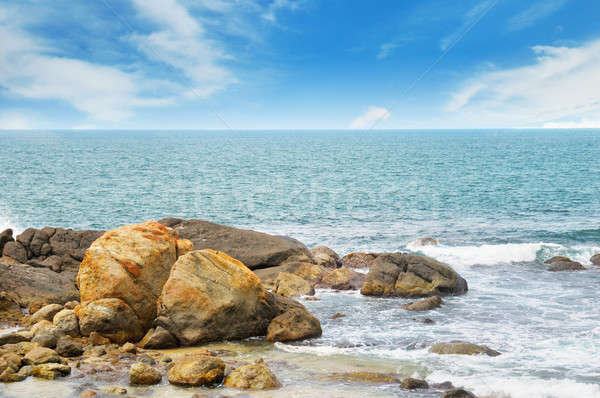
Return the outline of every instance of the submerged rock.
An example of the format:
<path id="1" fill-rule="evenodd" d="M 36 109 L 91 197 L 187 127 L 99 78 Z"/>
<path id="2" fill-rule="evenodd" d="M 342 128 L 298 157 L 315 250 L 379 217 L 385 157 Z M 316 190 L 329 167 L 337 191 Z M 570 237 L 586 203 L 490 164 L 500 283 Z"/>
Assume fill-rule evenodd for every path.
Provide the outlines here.
<path id="1" fill-rule="evenodd" d="M 441 398 L 476 398 L 476 396 L 472 393 L 463 389 L 453 389 L 442 393 Z"/>
<path id="2" fill-rule="evenodd" d="M 274 292 L 285 297 L 290 297 L 304 295 L 314 295 L 315 291 L 309 282 L 302 278 L 296 275 L 286 272 L 280 272 L 276 280 L 274 288 Z"/>
<path id="3" fill-rule="evenodd" d="M 226 253 L 230 256 L 240 261 L 252 270 L 262 268 L 277 266 L 285 262 L 297 261 L 302 262 L 312 262 L 310 252 L 301 242 L 288 237 L 268 235 L 260 232 L 235 228 L 195 219 L 187 220 L 168 218 L 158 221 L 162 224 L 172 228 L 183 238 L 191 240 L 196 250 L 209 249 Z"/>
<path id="4" fill-rule="evenodd" d="M 392 296 L 407 297 L 418 297 L 438 295 L 440 296 L 462 294 L 468 290 L 467 282 L 450 267 L 431 258 L 417 255 L 400 253 L 380 254 L 373 263 L 361 290 L 361 294 L 369 296 L 379 296 L 388 297 Z"/>
<path id="5" fill-rule="evenodd" d="M 594 265 L 600 266 L 600 253 L 594 255 L 590 258 L 590 262 Z"/>
<path id="6" fill-rule="evenodd" d="M 351 253 L 344 256 L 341 260 L 343 267 L 348 268 L 362 269 L 366 269 L 370 268 L 373 262 L 376 258 L 378 254 L 372 253 L 363 253 L 357 252 L 359 253 Z"/>
<path id="7" fill-rule="evenodd" d="M 409 390 L 420 389 L 427 389 L 429 388 L 429 384 L 424 380 L 412 378 L 404 378 L 400 383 L 400 387 L 403 389 Z"/>
<path id="8" fill-rule="evenodd" d="M 435 238 L 431 237 L 423 237 L 415 240 L 409 243 L 409 245 L 416 246 L 436 246 L 440 244 L 438 242 Z"/>
<path id="9" fill-rule="evenodd" d="M 141 362 L 136 362 L 131 366 L 129 374 L 129 378 L 130 384 L 135 385 L 149 385 L 158 384 L 162 380 L 162 376 L 160 371 L 145 363 Z"/>
<path id="10" fill-rule="evenodd" d="M 501 355 L 501 353 L 497 351 L 493 350 L 486 346 L 482 345 L 478 345 L 470 343 L 464 342 L 451 342 L 449 343 L 438 343 L 433 345 L 429 350 L 429 352 L 438 354 L 443 355 L 449 354 L 464 355 L 474 355 L 485 354 L 493 357 Z"/>
<path id="11" fill-rule="evenodd" d="M 578 271 L 587 269 L 583 265 L 578 262 L 570 261 L 565 261 L 559 260 L 561 261 L 555 261 L 551 262 L 547 270 L 552 272 L 567 271 Z"/>
<path id="12" fill-rule="evenodd" d="M 340 258 L 338 254 L 333 250 L 325 246 L 318 246 L 310 250 L 314 263 L 314 264 L 330 268 L 337 268 L 341 267 L 342 263 Z"/>
<path id="13" fill-rule="evenodd" d="M 353 371 L 355 372 L 335 373 L 322 377 L 327 380 L 332 380 L 344 382 L 361 383 L 371 383 L 394 384 L 399 382 L 398 378 L 394 375 L 385 373 L 372 372 L 366 371 Z"/>
<path id="14" fill-rule="evenodd" d="M 123 226 L 107 232 L 99 238 L 89 247 L 81 264 L 77 278 L 81 294 L 81 306 L 76 309 L 82 334 L 87 335 L 94 330 L 100 332 L 115 342 L 121 343 L 127 340 L 139 340 L 143 335 L 143 331 L 149 328 L 156 315 L 156 301 L 169 275 L 171 267 L 180 255 L 191 249 L 191 242 L 178 239 L 177 232 L 154 221 L 149 221 L 139 224 Z M 127 329 L 123 329 L 125 325 L 129 325 Z"/>
<path id="15" fill-rule="evenodd" d="M 262 363 L 256 363 L 239 367 L 232 371 L 225 379 L 224 384 L 226 386 L 239 389 L 256 390 L 260 390 L 275 389 L 281 387 L 281 384 L 276 377 L 266 365 Z"/>
<path id="16" fill-rule="evenodd" d="M 329 288 L 339 290 L 359 290 L 365 281 L 365 275 L 350 269 L 342 267 L 335 270 L 326 275 L 318 285 L 320 287 Z"/>
<path id="17" fill-rule="evenodd" d="M 416 302 L 412 302 L 404 305 L 400 308 L 407 310 L 414 311 L 425 311 L 441 307 L 442 299 L 438 296 L 433 296 Z"/>
<path id="18" fill-rule="evenodd" d="M 209 386 L 220 383 L 223 379 L 225 370 L 225 364 L 221 359 L 209 356 L 205 356 L 192 361 L 176 362 L 171 368 L 168 373 L 168 377 L 169 383 L 182 386 Z"/>
<path id="19" fill-rule="evenodd" d="M 322 330 L 319 320 L 309 313 L 304 309 L 293 308 L 287 311 L 273 319 L 268 327 L 266 339 L 269 341 L 295 341 L 322 336 Z"/>

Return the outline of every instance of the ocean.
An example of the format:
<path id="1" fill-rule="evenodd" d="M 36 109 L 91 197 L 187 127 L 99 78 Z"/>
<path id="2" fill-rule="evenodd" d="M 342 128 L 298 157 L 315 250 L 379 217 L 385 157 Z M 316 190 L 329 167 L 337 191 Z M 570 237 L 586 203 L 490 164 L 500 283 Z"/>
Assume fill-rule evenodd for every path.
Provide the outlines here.
<path id="1" fill-rule="evenodd" d="M 600 252 L 600 130 L 446 130 L 440 131 L 38 131 L 0 132 L 0 166 L 3 184 L 0 194 L 0 229 L 53 226 L 81 229 L 106 229 L 130 223 L 167 217 L 195 218 L 297 238 L 310 247 L 324 243 L 342 255 L 355 251 L 379 252 L 412 251 L 431 256 L 452 266 L 469 282 L 467 295 L 445 298 L 443 307 L 426 314 L 413 314 L 399 308 L 409 300 L 368 298 L 354 292 L 317 291 L 321 301 L 302 302 L 323 322 L 323 337 L 296 344 L 258 345 L 257 352 L 267 360 L 294 362 L 301 370 L 281 367 L 282 390 L 274 396 L 341 396 L 421 397 L 389 385 L 372 389 L 325 382 L 311 376 L 335 368 L 385 369 L 409 376 L 419 376 L 432 383 L 449 380 L 480 395 L 499 397 L 600 397 L 600 268 L 590 265 L 589 257 Z M 441 356 L 427 352 L 431 343 L 463 339 L 499 350 L 502 356 Z M 561 254 L 583 263 L 587 271 L 557 273 L 547 272 L 543 260 Z M 415 238 L 433 236 L 441 245 L 420 247 L 410 244 Z M 0 386 L 0 395 L 23 396 L 13 387 Z M 418 322 L 425 316 L 435 320 L 434 325 Z M 328 319 L 335 312 L 347 314 L 344 318 Z"/>

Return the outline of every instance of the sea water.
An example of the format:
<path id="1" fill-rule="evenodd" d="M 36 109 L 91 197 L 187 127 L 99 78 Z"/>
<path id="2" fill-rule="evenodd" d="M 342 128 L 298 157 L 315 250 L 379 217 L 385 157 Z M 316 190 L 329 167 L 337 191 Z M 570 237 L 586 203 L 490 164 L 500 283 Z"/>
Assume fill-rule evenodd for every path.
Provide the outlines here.
<path id="1" fill-rule="evenodd" d="M 273 396 L 417 396 L 392 386 L 362 388 L 321 382 L 316 375 L 345 370 L 377 370 L 421 377 L 432 383 L 449 380 L 482 395 L 520 397 L 600 397 L 600 268 L 590 265 L 589 256 L 600 251 L 600 130 L 381 131 L 361 132 L 333 131 L 38 131 L 0 132 L 0 167 L 3 185 L 0 194 L 0 229 L 52 226 L 98 229 L 169 216 L 201 219 L 295 237 L 311 247 L 323 243 L 342 255 L 354 251 L 411 251 L 431 256 L 454 267 L 470 283 L 467 295 L 445 298 L 442 308 L 420 315 L 399 308 L 409 300 L 362 297 L 358 292 L 338 293 L 324 290 L 316 292 L 321 301 L 303 302 L 322 321 L 323 337 L 295 344 L 267 344 L 255 353 L 272 362 L 285 387 Z M 460 340 L 486 345 L 502 353 L 499 357 L 430 355 L 428 349 L 434 342 Z M 555 255 L 566 255 L 587 267 L 584 272 L 549 273 L 542 261 Z M 0 395 L 23 396 L 41 385 L 29 379 L 23 387 L 0 387 Z M 411 243 L 416 237 L 434 236 L 441 245 L 422 247 Z M 279 360 L 294 363 L 297 369 L 277 365 Z M 167 385 L 154 393 L 173 394 Z M 335 312 L 345 313 L 345 318 L 328 319 Z M 432 325 L 421 322 L 424 316 L 436 321 Z"/>

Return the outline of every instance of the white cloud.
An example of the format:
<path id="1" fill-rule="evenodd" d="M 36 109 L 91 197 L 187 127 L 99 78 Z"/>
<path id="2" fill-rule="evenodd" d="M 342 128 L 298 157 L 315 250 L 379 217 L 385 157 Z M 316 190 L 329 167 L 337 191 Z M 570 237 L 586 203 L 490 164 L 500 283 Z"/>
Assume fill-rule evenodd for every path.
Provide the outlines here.
<path id="1" fill-rule="evenodd" d="M 537 57 L 533 64 L 517 68 L 492 71 L 481 74 L 470 80 L 459 90 L 452 95 L 452 99 L 446 104 L 446 110 L 460 114 L 475 121 L 488 123 L 499 126 L 521 126 L 527 124 L 541 125 L 562 120 L 600 120 L 600 44 L 600 40 L 577 47 L 536 46 L 532 48 Z"/>
<path id="2" fill-rule="evenodd" d="M 390 42 L 388 43 L 383 43 L 380 47 L 379 51 L 376 57 L 378 59 L 384 59 L 391 55 L 395 49 L 399 47 L 398 43 Z"/>
<path id="3" fill-rule="evenodd" d="M 537 20 L 544 18 L 557 11 L 567 3 L 567 0 L 542 0 L 536 2 L 525 10 L 509 19 L 508 24 L 509 30 L 518 30 L 526 28 L 533 25 Z"/>
<path id="4" fill-rule="evenodd" d="M 30 119 L 19 113 L 15 112 L 3 112 L 0 116 L 0 130 L 21 130 L 30 129 L 34 127 L 30 120 Z"/>
<path id="5" fill-rule="evenodd" d="M 575 129 L 579 128 L 590 129 L 600 129 L 600 120 L 580 120 L 582 121 L 568 122 L 548 122 L 543 124 L 542 128 L 555 129 Z"/>
<path id="6" fill-rule="evenodd" d="M 440 49 L 445 52 L 449 47 L 454 45 L 459 40 L 482 18 L 497 4 L 498 0 L 482 0 L 468 10 L 464 15 L 462 24 L 454 31 L 445 37 L 440 42 Z"/>
<path id="7" fill-rule="evenodd" d="M 359 129 L 372 128 L 375 124 L 381 120 L 387 120 L 390 116 L 390 111 L 387 109 L 374 106 L 369 106 L 366 112 L 352 121 L 349 126 L 350 129 Z"/>
<path id="8" fill-rule="evenodd" d="M 269 5 L 265 11 L 261 16 L 264 19 L 270 22 L 275 23 L 277 19 L 276 14 L 278 10 L 285 9 L 289 9 L 293 11 L 299 9 L 299 2 L 292 0 L 273 0 Z"/>

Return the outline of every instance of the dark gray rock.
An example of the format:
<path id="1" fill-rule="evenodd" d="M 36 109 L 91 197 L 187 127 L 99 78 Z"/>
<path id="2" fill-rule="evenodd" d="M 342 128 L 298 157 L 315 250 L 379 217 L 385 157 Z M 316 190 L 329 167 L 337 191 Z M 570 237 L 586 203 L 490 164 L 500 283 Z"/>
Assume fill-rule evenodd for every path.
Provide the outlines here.
<path id="1" fill-rule="evenodd" d="M 570 261 L 556 261 L 552 263 L 548 269 L 548 271 L 554 272 L 565 271 L 578 271 L 587 269 L 583 266 L 583 265 L 578 262 Z"/>
<path id="2" fill-rule="evenodd" d="M 590 259 L 590 261 L 593 265 L 600 266 L 600 253 L 593 255 Z"/>
<path id="3" fill-rule="evenodd" d="M 7 229 L 0 233 L 0 255 L 2 254 L 5 244 L 9 242 L 13 242 L 14 241 L 12 229 Z"/>

